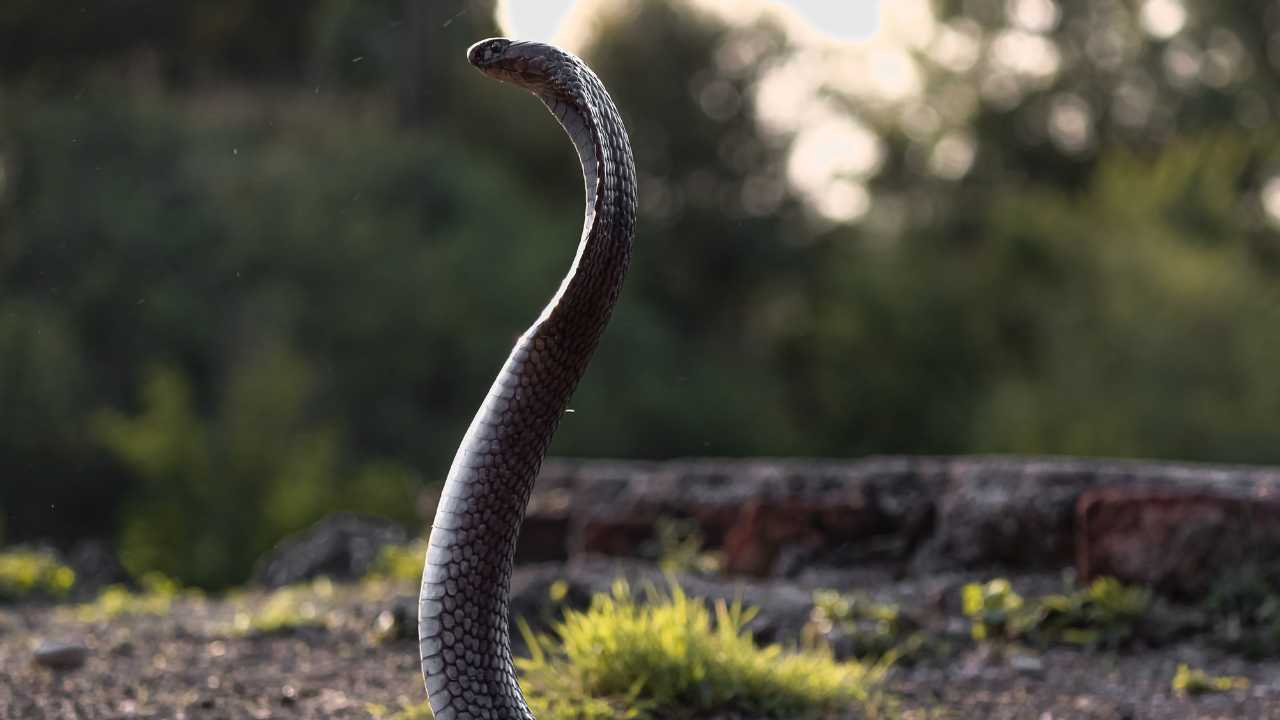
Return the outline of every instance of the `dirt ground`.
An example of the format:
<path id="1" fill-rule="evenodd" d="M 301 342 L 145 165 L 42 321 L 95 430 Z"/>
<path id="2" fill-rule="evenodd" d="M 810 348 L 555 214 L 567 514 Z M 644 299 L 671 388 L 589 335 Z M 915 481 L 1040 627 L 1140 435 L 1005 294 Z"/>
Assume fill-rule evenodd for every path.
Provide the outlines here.
<path id="1" fill-rule="evenodd" d="M 319 625 L 285 632 L 246 634 L 235 629 L 235 614 L 253 600 L 180 600 L 164 615 L 123 615 L 109 620 L 83 621 L 65 608 L 27 607 L 0 609 L 0 719 L 78 720 L 129 718 L 211 719 L 272 718 L 368 718 L 379 716 L 378 707 L 394 709 L 422 702 L 423 692 L 412 640 L 377 640 L 375 629 L 388 600 L 356 592 L 340 593 L 318 614 Z M 906 718 L 1008 719 L 1126 718 L 1146 720 L 1280 718 L 1280 662 L 1254 663 L 1188 642 L 1155 651 L 1103 654 L 1058 649 L 1014 659 L 972 649 L 939 666 L 898 667 L 890 672 L 887 685 Z M 1195 697 L 1177 697 L 1169 684 L 1180 661 L 1221 674 L 1248 677 L 1249 688 Z M 34 662 L 34 648 L 46 640 L 80 642 L 89 650 L 84 665 L 72 670 L 51 670 Z"/>

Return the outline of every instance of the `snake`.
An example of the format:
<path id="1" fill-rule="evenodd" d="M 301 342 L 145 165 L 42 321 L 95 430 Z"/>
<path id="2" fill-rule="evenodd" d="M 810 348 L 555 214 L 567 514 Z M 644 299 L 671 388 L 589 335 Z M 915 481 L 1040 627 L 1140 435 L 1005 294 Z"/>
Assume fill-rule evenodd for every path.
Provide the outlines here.
<path id="1" fill-rule="evenodd" d="M 581 59 L 551 44 L 491 37 L 468 48 L 468 62 L 488 77 L 528 90 L 546 106 L 572 141 L 581 164 L 586 196 L 584 226 L 570 269 L 534 323 L 519 337 L 465 433 L 447 475 L 430 532 L 419 599 L 419 647 L 422 673 L 431 709 L 438 720 L 532 720 L 534 716 L 519 686 L 512 658 L 509 631 L 508 603 L 517 538 L 546 450 L 612 314 L 630 262 L 636 219 L 637 187 L 633 153 L 622 118 L 600 79 Z"/>

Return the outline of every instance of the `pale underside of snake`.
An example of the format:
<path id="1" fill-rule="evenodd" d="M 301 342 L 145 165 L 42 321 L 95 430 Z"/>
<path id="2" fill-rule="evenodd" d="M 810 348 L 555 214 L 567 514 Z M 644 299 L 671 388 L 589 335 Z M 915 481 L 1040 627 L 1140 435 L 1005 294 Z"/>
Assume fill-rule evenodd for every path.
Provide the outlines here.
<path id="1" fill-rule="evenodd" d="M 635 221 L 636 185 L 633 155 L 621 118 L 600 80 L 579 58 L 550 45 L 501 39 L 482 40 L 468 51 L 468 60 L 486 75 L 529 90 L 547 106 L 575 145 L 582 167 L 586 190 L 586 219 L 572 267 L 533 325 L 519 338 L 464 436 L 448 474 L 431 531 L 419 603 L 420 658 L 430 704 L 437 720 L 526 720 L 534 718 L 518 685 L 512 660 L 508 624 L 508 598 L 516 541 L 533 485 L 553 433 L 613 311 L 629 262 Z"/>

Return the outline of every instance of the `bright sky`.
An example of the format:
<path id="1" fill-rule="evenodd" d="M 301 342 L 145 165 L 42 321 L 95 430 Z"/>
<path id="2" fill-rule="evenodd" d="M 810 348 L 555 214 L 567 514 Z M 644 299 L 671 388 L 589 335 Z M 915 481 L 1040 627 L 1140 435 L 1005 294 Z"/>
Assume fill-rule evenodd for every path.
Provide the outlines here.
<path id="1" fill-rule="evenodd" d="M 783 0 L 777 3 L 790 6 L 817 28 L 840 40 L 855 40 L 867 38 L 877 30 L 880 0 Z M 502 0 L 501 9 L 505 31 L 518 38 L 544 41 L 552 40 L 575 0 Z M 723 3 L 733 3 L 737 0 L 718 0 Z"/>
<path id="2" fill-rule="evenodd" d="M 691 4 L 717 13 L 728 22 L 749 22 L 771 6 L 781 11 L 776 17 L 784 21 L 798 52 L 760 77 L 753 92 L 760 121 L 767 131 L 793 137 L 785 176 L 821 217 L 836 222 L 857 222 L 870 210 L 871 199 L 866 183 L 878 170 L 884 158 L 883 142 L 868 126 L 841 107 L 832 106 L 824 86 L 857 96 L 897 102 L 911 99 L 921 91 L 919 72 L 905 47 L 922 47 L 932 40 L 937 27 L 928 0 L 755 0 L 688 0 Z M 592 8 L 605 8 L 619 0 L 500 0 L 499 13 L 504 32 L 517 38 L 554 42 L 575 50 Z M 938 163 L 952 176 L 963 175 L 972 159 L 972 146 L 955 137 Z M 762 177 L 747 181 L 743 193 L 752 196 L 753 213 L 765 214 L 775 206 L 781 195 L 765 193 L 774 205 L 761 201 L 752 187 L 775 187 L 778 178 Z M 1045 3 L 1056 9 L 1055 0 L 1015 0 L 1020 3 Z"/>

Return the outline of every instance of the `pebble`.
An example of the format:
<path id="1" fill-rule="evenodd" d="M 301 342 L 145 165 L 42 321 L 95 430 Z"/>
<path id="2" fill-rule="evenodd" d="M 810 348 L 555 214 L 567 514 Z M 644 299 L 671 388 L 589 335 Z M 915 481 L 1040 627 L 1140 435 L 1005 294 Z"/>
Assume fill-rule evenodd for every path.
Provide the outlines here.
<path id="1" fill-rule="evenodd" d="M 82 644 L 74 642 L 44 641 L 34 650 L 33 659 L 37 664 L 55 670 L 73 670 L 83 666 L 88 656 L 88 648 Z"/>
<path id="2" fill-rule="evenodd" d="M 1034 656 L 1018 654 L 1014 655 L 1009 658 L 1009 664 L 1018 672 L 1025 675 L 1037 678 L 1043 677 L 1044 673 L 1044 664 L 1042 660 Z"/>

